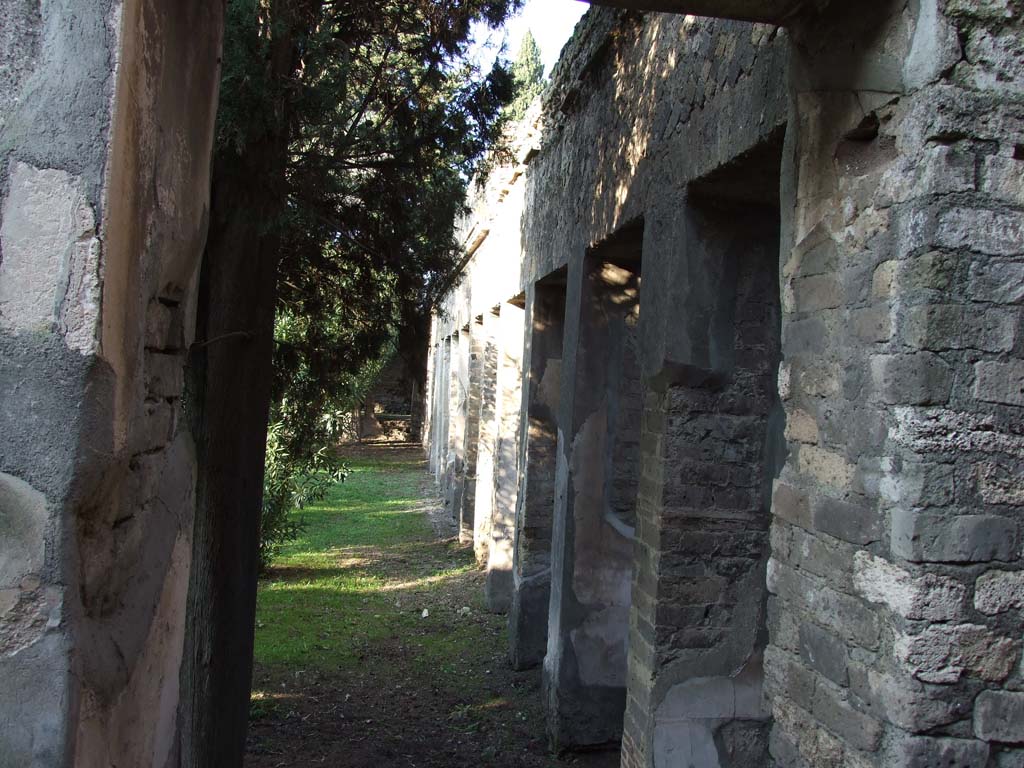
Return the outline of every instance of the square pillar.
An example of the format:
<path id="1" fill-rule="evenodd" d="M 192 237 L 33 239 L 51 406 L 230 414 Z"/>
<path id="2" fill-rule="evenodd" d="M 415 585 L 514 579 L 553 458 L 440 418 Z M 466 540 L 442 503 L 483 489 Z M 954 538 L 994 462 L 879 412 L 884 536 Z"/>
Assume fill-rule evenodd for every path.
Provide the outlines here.
<path id="1" fill-rule="evenodd" d="M 441 487 L 445 479 L 449 437 L 450 373 L 452 342 L 451 337 L 446 337 L 441 342 L 439 348 L 439 363 L 436 375 L 436 384 L 435 405 L 436 417 L 431 449 L 433 466 L 436 483 Z"/>
<path id="2" fill-rule="evenodd" d="M 455 522 L 459 524 L 462 500 L 465 454 L 464 450 L 468 380 L 468 351 L 469 347 L 468 330 L 452 333 L 449 375 L 447 449 L 442 487 L 446 506 Z"/>
<path id="3" fill-rule="evenodd" d="M 783 459 L 782 412 L 775 381 L 780 357 L 778 262 L 779 219 L 777 209 L 749 204 L 693 204 L 692 198 L 688 214 L 687 259 L 705 272 L 702 278 L 710 288 L 706 308 L 694 306 L 694 317 L 706 317 L 706 326 L 691 326 L 708 341 L 707 355 L 696 353 L 689 364 L 667 366 L 647 393 L 643 426 L 643 478 L 640 492 L 637 558 L 630 645 L 630 687 L 623 752 L 634 766 L 669 765 L 679 755 L 706 755 L 706 764 L 764 765 L 767 761 L 768 713 L 763 704 L 763 657 L 767 638 L 766 617 L 771 487 Z M 733 224 L 741 214 L 746 226 L 738 232 Z"/>
<path id="4" fill-rule="evenodd" d="M 495 486 L 494 463 L 498 431 L 497 406 L 497 388 L 498 384 L 500 305 L 482 315 L 482 325 L 478 327 L 482 332 L 482 356 L 479 368 L 480 378 L 478 416 L 478 432 L 475 479 L 473 518 L 473 535 L 474 551 L 478 565 L 488 563 L 491 537 L 493 501 Z"/>
<path id="5" fill-rule="evenodd" d="M 483 327 L 483 315 L 467 326 L 467 351 L 465 387 L 463 457 L 463 472 L 459 480 L 461 487 L 461 501 L 457 509 L 460 542 L 474 542 L 474 524 L 481 398 L 484 384 L 483 364 L 486 344 Z"/>
<path id="6" fill-rule="evenodd" d="M 522 370 L 525 310 L 514 303 L 505 303 L 501 308 L 497 331 L 498 350 L 495 418 L 496 428 L 492 480 L 491 519 L 485 597 L 488 608 L 493 611 L 503 613 L 509 610 L 512 601 L 515 527 L 515 518 L 519 487 L 519 441 L 522 401 Z"/>

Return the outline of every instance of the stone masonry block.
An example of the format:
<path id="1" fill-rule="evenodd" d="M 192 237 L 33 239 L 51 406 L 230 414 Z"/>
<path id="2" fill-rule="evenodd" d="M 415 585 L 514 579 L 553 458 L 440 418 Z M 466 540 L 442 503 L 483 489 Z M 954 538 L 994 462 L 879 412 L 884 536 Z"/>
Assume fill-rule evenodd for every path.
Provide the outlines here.
<path id="1" fill-rule="evenodd" d="M 168 443 L 173 432 L 175 417 L 175 410 L 173 406 L 163 401 L 149 401 L 144 404 L 143 409 L 142 428 L 134 431 L 135 443 L 131 446 L 134 452 L 150 451 L 162 447 Z"/>
<path id="2" fill-rule="evenodd" d="M 981 612 L 988 615 L 996 615 L 1014 609 L 1024 609 L 1024 571 L 990 571 L 981 575 L 975 582 L 974 606 Z"/>
<path id="3" fill-rule="evenodd" d="M 886 605 L 890 610 L 907 619 L 936 621 L 954 620 L 963 616 L 966 602 L 966 587 L 954 579 L 934 574 L 926 574 L 916 577 L 906 570 L 864 551 L 859 551 L 854 556 L 854 583 L 858 593 L 871 602 Z"/>
<path id="4" fill-rule="evenodd" d="M 173 313 L 169 307 L 156 300 L 151 300 L 147 306 L 146 315 L 146 333 L 145 346 L 150 349 L 164 350 L 170 346 L 171 329 L 173 321 Z"/>
<path id="5" fill-rule="evenodd" d="M 982 178 L 982 190 L 996 198 L 1014 205 L 1024 206 L 1024 161 L 998 155 L 985 156 Z"/>
<path id="6" fill-rule="evenodd" d="M 975 364 L 974 398 L 988 402 L 1019 406 L 1024 406 L 1024 360 L 1012 360 L 1008 362 L 982 361 Z"/>
<path id="7" fill-rule="evenodd" d="M 973 301 L 1013 304 L 1024 301 L 1024 262 L 1017 260 L 999 260 L 979 261 L 971 265 L 968 282 L 968 295 Z"/>
<path id="8" fill-rule="evenodd" d="M 1010 748 L 1003 751 L 1000 751 L 995 754 L 995 768 L 1024 768 L 1024 750 L 1017 748 Z"/>
<path id="9" fill-rule="evenodd" d="M 1010 505 L 1019 506 L 1024 505 L 1024 466 L 1018 465 L 1009 465 L 995 461 L 978 463 L 975 468 L 975 475 L 978 492 L 984 502 L 988 504 L 999 505 Z"/>
<path id="10" fill-rule="evenodd" d="M 812 711 L 817 719 L 827 728 L 838 736 L 847 744 L 854 748 L 872 753 L 878 749 L 883 733 L 883 726 L 879 721 L 852 708 L 841 691 L 828 683 L 819 682 L 815 689 Z"/>
<path id="11" fill-rule="evenodd" d="M 872 297 L 880 299 L 886 299 L 891 297 L 896 269 L 899 262 L 895 260 L 888 260 L 879 264 L 875 269 L 872 276 Z"/>
<path id="12" fill-rule="evenodd" d="M 944 291 L 949 289 L 952 284 L 957 268 L 957 259 L 952 255 L 939 251 L 931 251 L 901 263 L 901 268 L 898 280 L 899 287 L 906 291 L 930 290 L 937 291 Z"/>
<path id="13" fill-rule="evenodd" d="M 1024 693 L 1001 691 L 982 691 L 975 701 L 973 723 L 975 735 L 980 739 L 992 742 L 1024 743 Z"/>
<path id="14" fill-rule="evenodd" d="M 892 512 L 891 548 L 894 554 L 912 562 L 984 562 L 993 560 L 1008 561 L 1016 559 L 1019 555 L 1018 526 L 1012 519 L 988 515 L 964 515 L 949 517 L 899 509 Z"/>
<path id="15" fill-rule="evenodd" d="M 883 459 L 882 466 L 884 472 L 879 484 L 879 491 L 883 499 L 894 505 L 905 507 L 947 506 L 954 500 L 954 474 L 952 466 L 925 462 L 913 462 L 902 459 L 898 464 L 890 459 Z"/>
<path id="16" fill-rule="evenodd" d="M 799 389 L 808 395 L 816 397 L 831 397 L 839 394 L 842 371 L 838 364 L 819 359 L 815 359 L 804 363 L 800 368 L 797 378 Z"/>
<path id="17" fill-rule="evenodd" d="M 774 490 L 772 508 L 774 514 L 793 524 L 807 529 L 811 528 L 810 502 L 807 494 L 785 483 L 776 481 Z"/>
<path id="18" fill-rule="evenodd" d="M 791 657 L 770 647 L 765 654 L 766 685 L 774 708 L 778 704 L 787 700 L 803 710 L 814 713 L 814 719 L 852 748 L 871 752 L 877 750 L 883 733 L 883 726 L 877 719 L 854 709 L 850 704 L 844 690 L 800 664 Z"/>
<path id="19" fill-rule="evenodd" d="M 906 316 L 901 333 L 903 342 L 909 346 L 929 350 L 941 350 L 960 347 L 964 318 L 964 307 L 956 304 L 933 304 L 910 308 Z"/>
<path id="20" fill-rule="evenodd" d="M 1000 21 L 1013 17 L 1012 0 L 946 0 L 944 10 L 947 15 L 956 17 L 960 16 L 991 21 Z"/>
<path id="21" fill-rule="evenodd" d="M 777 597 L 770 594 L 767 605 L 767 623 L 773 645 L 795 653 L 799 652 L 799 618 L 792 611 L 786 610 Z"/>
<path id="22" fill-rule="evenodd" d="M 148 397 L 155 398 L 175 398 L 180 396 L 184 385 L 184 364 L 183 359 L 180 355 L 150 352 L 146 353 L 146 392 Z"/>
<path id="23" fill-rule="evenodd" d="M 975 740 L 922 736 L 902 738 L 895 747 L 893 757 L 889 765 L 893 768 L 983 768 L 987 765 L 990 751 L 988 744 Z"/>
<path id="24" fill-rule="evenodd" d="M 1014 256 L 1024 251 L 1024 213 L 964 208 L 955 208 L 940 214 L 935 235 L 937 245 L 949 248 L 965 248 L 988 255 L 999 256 Z"/>
<path id="25" fill-rule="evenodd" d="M 815 418 L 805 410 L 799 409 L 794 409 L 787 414 L 787 421 L 785 431 L 786 439 L 798 442 L 816 444 L 819 438 L 819 431 Z"/>
<path id="26" fill-rule="evenodd" d="M 952 377 L 948 365 L 938 356 L 929 352 L 920 352 L 906 355 L 876 355 L 871 358 L 870 366 L 873 389 L 884 403 L 923 405 L 944 403 L 948 401 L 952 384 Z"/>
<path id="27" fill-rule="evenodd" d="M 789 399 L 791 395 L 791 368 L 790 364 L 784 362 L 779 365 L 777 377 L 777 389 L 781 400 L 785 401 Z"/>
<path id="28" fill-rule="evenodd" d="M 990 308 L 982 312 L 970 313 L 966 318 L 963 347 L 992 352 L 1009 352 L 1015 349 L 1020 332 L 1021 312 L 1016 308 Z"/>
<path id="29" fill-rule="evenodd" d="M 851 314 L 851 325 L 854 333 L 860 340 L 870 343 L 879 343 L 888 341 L 892 334 L 890 318 L 890 312 L 888 306 L 882 306 L 853 310 Z"/>
<path id="30" fill-rule="evenodd" d="M 1021 43 L 1020 30 L 1012 27 L 999 31 L 978 25 L 969 30 L 964 48 L 966 59 L 957 65 L 955 75 L 957 81 L 971 86 L 988 90 L 1018 93 L 1024 84 L 1024 47 Z"/>
<path id="31" fill-rule="evenodd" d="M 848 681 L 847 664 L 847 652 L 845 644 L 833 634 L 811 622 L 805 622 L 800 625 L 799 635 L 801 656 L 808 665 L 827 678 L 844 687 Z"/>
<path id="32" fill-rule="evenodd" d="M 883 534 L 883 526 L 878 511 L 865 504 L 856 504 L 829 497 L 821 497 L 813 504 L 813 524 L 815 529 L 834 537 L 855 544 L 865 544 L 880 540 Z"/>
<path id="33" fill-rule="evenodd" d="M 837 307 L 842 305 L 843 301 L 842 289 L 836 277 L 831 274 L 824 274 L 800 278 L 793 280 L 793 291 L 795 299 L 795 308 L 797 312 L 813 312 Z"/>
<path id="34" fill-rule="evenodd" d="M 963 704 L 955 698 L 939 697 L 934 694 L 934 690 L 906 675 L 892 675 L 852 662 L 848 666 L 851 690 L 867 713 L 912 733 L 920 733 L 961 720 L 965 714 Z"/>
<path id="35" fill-rule="evenodd" d="M 965 675 L 993 682 L 1004 680 L 1010 673 L 1018 658 L 1020 644 L 1015 640 L 997 635 L 983 625 L 967 624 L 935 624 L 916 635 L 897 634 L 893 650 L 897 659 L 902 662 L 914 677 L 926 683 L 955 683 Z"/>
<path id="36" fill-rule="evenodd" d="M 775 720 L 771 750 L 778 764 L 791 768 L 809 768 L 820 765 L 838 766 L 842 765 L 846 768 L 846 751 L 840 741 L 828 731 L 818 725 L 813 717 L 803 709 L 781 698 L 774 698 L 772 702 L 772 713 Z M 784 732 L 786 741 L 781 738 Z"/>
<path id="37" fill-rule="evenodd" d="M 953 147 L 940 145 L 926 148 L 923 153 L 912 179 L 912 194 L 945 194 L 975 190 L 975 158 L 973 154 L 961 151 Z"/>
<path id="38" fill-rule="evenodd" d="M 820 483 L 835 489 L 843 491 L 849 487 L 856 470 L 855 465 L 848 461 L 842 454 L 815 446 L 804 445 L 799 448 L 798 465 L 800 472 L 810 476 Z"/>
<path id="39" fill-rule="evenodd" d="M 832 630 L 846 642 L 863 648 L 872 649 L 878 646 L 880 627 L 879 617 L 862 600 L 843 593 L 823 584 L 820 580 L 804 574 L 780 562 L 774 557 L 769 560 L 767 571 L 768 590 L 792 606 L 803 606 L 816 621 Z"/>
<path id="40" fill-rule="evenodd" d="M 788 563 L 791 567 L 822 577 L 831 585 L 842 592 L 852 592 L 853 548 L 843 542 L 834 541 L 828 537 L 819 535 L 797 527 L 790 527 L 786 542 L 777 541 L 778 537 L 773 537 L 772 542 L 773 552 Z"/>

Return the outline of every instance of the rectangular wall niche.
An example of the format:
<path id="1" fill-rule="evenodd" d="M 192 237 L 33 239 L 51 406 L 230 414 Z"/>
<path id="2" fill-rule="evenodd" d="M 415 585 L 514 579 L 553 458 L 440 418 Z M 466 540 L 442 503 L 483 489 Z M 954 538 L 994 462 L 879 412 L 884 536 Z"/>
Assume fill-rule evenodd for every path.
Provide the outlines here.
<path id="1" fill-rule="evenodd" d="M 769 552 L 771 482 L 781 468 L 784 453 L 783 416 L 777 390 L 777 370 L 781 355 L 778 269 L 780 217 L 778 198 L 781 136 L 690 186 L 687 200 L 687 260 L 692 284 L 701 287 L 688 314 L 696 364 L 649 401 L 644 430 L 661 431 L 664 459 L 645 456 L 645 461 L 664 461 L 660 498 L 642 506 L 659 517 L 654 615 L 637 624 L 653 628 L 653 635 L 642 639 L 653 646 L 653 669 L 636 677 L 650 681 L 650 696 L 639 695 L 640 709 L 655 713 L 640 739 L 656 766 L 675 765 L 680 755 L 705 755 L 700 765 L 767 765 L 768 713 L 762 708 L 763 652 L 766 643 L 766 564 Z M 650 715 L 631 711 L 628 720 L 641 723 Z"/>
<path id="2" fill-rule="evenodd" d="M 526 669 L 540 664 L 546 651 L 551 575 L 551 546 L 556 466 L 557 424 L 566 300 L 566 269 L 562 268 L 537 281 L 526 296 L 526 324 L 523 411 L 526 417 L 521 425 L 519 466 L 523 468 L 520 474 L 516 521 L 512 600 L 509 618 L 510 640 L 510 661 L 515 669 Z"/>
<path id="3" fill-rule="evenodd" d="M 556 501 L 556 542 L 562 542 L 557 525 L 565 521 L 564 543 L 554 553 L 550 638 L 545 666 L 549 729 L 557 747 L 577 747 L 613 742 L 621 738 L 626 696 L 627 661 L 636 503 L 640 464 L 640 421 L 643 398 L 638 344 L 643 228 L 640 221 L 621 230 L 588 252 L 584 262 L 574 374 L 571 428 L 565 431 L 568 480 L 562 503 Z"/>

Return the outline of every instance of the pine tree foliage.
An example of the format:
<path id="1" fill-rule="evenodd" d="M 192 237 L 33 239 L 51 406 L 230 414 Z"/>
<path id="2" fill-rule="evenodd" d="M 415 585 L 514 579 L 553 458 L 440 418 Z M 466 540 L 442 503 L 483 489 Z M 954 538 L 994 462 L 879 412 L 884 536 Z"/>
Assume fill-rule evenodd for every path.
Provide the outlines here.
<path id="1" fill-rule="evenodd" d="M 540 51 L 531 32 L 527 31 L 524 36 L 515 60 L 512 65 L 514 96 L 512 101 L 507 108 L 507 114 L 510 120 L 515 121 L 521 120 L 534 100 L 541 94 L 546 84 Z"/>
<path id="2" fill-rule="evenodd" d="M 385 354 L 426 345 L 424 339 L 400 334 L 422 327 L 434 284 L 448 277 L 456 262 L 455 221 L 463 210 L 467 183 L 483 153 L 500 133 L 501 111 L 512 95 L 512 76 L 501 63 L 483 73 L 465 59 L 473 23 L 499 26 L 520 0 L 228 0 L 215 168 L 260 168 L 259 176 L 245 180 L 260 192 L 264 212 L 257 217 L 243 207 L 231 212 L 229 226 L 257 232 L 261 259 L 269 252 L 277 264 L 274 379 L 263 516 L 266 535 L 296 492 L 308 495 L 305 477 L 329 469 L 323 458 L 333 438 L 334 413 L 352 407 Z M 279 160 L 267 147 L 286 146 Z"/>
<path id="3" fill-rule="evenodd" d="M 251 222 L 279 242 L 276 342 L 275 420 L 284 420 L 294 436 L 293 452 L 317 448 L 324 414 L 351 390 L 346 383 L 382 352 L 398 328 L 424 315 L 432 282 L 446 276 L 457 260 L 454 227 L 474 165 L 497 135 L 500 109 L 511 95 L 511 75 L 501 66 L 483 74 L 464 61 L 472 23 L 481 21 L 496 27 L 519 0 L 388 0 L 368 4 L 359 0 L 229 0 L 217 152 L 245 154 L 262 134 L 286 129 L 290 146 L 276 218 Z M 284 38 L 292 41 L 283 74 L 273 74 L 274 43 Z"/>

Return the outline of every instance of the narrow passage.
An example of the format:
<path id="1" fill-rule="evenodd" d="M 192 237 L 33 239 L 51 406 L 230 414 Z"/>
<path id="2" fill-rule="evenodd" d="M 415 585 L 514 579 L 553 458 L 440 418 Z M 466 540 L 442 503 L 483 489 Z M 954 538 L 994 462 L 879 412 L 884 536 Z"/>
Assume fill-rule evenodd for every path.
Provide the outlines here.
<path id="1" fill-rule="evenodd" d="M 274 768 L 323 765 L 351 768 L 397 766 L 440 768 L 495 766 L 551 767 L 619 765 L 617 752 L 552 758 L 548 752 L 541 701 L 539 669 L 517 674 L 506 663 L 507 641 L 506 617 L 486 613 L 483 606 L 483 574 L 476 566 L 471 545 L 461 545 L 437 524 L 438 510 L 419 447 L 373 446 L 359 449 L 348 462 L 353 472 L 322 503 L 298 513 L 306 525 L 302 536 L 284 549 L 258 591 L 254 678 L 246 765 L 250 768 Z"/>

